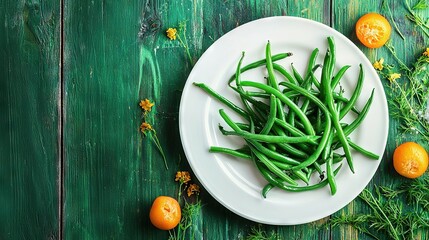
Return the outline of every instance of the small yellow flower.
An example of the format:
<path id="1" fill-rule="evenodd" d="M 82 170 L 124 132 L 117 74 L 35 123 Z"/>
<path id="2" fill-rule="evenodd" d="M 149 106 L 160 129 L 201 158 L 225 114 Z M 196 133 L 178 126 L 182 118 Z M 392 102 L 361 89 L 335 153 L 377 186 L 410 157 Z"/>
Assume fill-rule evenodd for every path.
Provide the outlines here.
<path id="1" fill-rule="evenodd" d="M 179 181 L 181 183 L 186 183 L 190 181 L 191 180 L 190 173 L 187 171 L 179 171 L 176 173 L 175 180 L 175 181 Z"/>
<path id="2" fill-rule="evenodd" d="M 139 104 L 142 109 L 148 112 L 151 111 L 152 106 L 154 106 L 154 103 L 150 102 L 150 100 L 146 99 L 145 100 L 141 100 Z"/>
<path id="3" fill-rule="evenodd" d="M 194 194 L 198 194 L 200 191 L 200 187 L 196 184 L 190 184 L 188 188 L 187 189 L 187 193 L 188 197 L 189 197 Z"/>
<path id="4" fill-rule="evenodd" d="M 427 47 L 425 52 L 423 52 L 423 56 L 425 56 L 429 57 L 429 47 L 428 49 Z"/>
<path id="5" fill-rule="evenodd" d="M 151 131 L 153 130 L 152 126 L 148 123 L 147 122 L 143 122 L 140 127 L 141 131 L 141 132 L 145 133 L 147 131 Z"/>
<path id="6" fill-rule="evenodd" d="M 388 80 L 391 82 L 395 81 L 395 80 L 400 78 L 401 76 L 401 74 L 397 73 L 392 73 L 388 75 Z"/>
<path id="7" fill-rule="evenodd" d="M 167 37 L 171 40 L 176 40 L 177 29 L 175 28 L 168 28 L 166 31 Z"/>
<path id="8" fill-rule="evenodd" d="M 382 70 L 384 66 L 383 67 L 384 59 L 385 58 L 380 58 L 379 60 L 373 63 L 373 67 L 377 70 L 381 70 L 380 71 Z"/>

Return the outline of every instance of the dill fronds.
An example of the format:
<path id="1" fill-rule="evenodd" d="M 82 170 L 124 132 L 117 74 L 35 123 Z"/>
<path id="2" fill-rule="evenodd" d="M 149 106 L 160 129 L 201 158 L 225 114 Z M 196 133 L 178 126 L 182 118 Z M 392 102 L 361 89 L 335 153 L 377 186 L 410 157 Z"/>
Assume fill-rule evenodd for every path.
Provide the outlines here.
<path id="1" fill-rule="evenodd" d="M 414 10 L 419 9 L 426 9 L 428 6 L 425 0 L 420 0 L 412 9 L 409 2 L 409 0 L 405 0 L 405 4 L 406 8 L 409 13 L 409 14 L 406 15 L 407 18 L 422 30 L 423 33 L 428 37 L 429 37 L 429 31 L 428 33 L 429 28 L 429 24 L 422 19 Z"/>
<path id="2" fill-rule="evenodd" d="M 331 218 L 327 223 L 334 227 L 345 225 L 349 225 L 361 232 L 375 239 L 383 239 L 377 235 L 384 232 L 392 239 L 398 240 L 403 239 L 415 239 L 415 234 L 424 228 L 429 228 L 429 213 L 428 209 L 429 205 L 429 174 L 423 177 L 405 182 L 396 187 L 380 186 L 375 187 L 374 193 L 366 189 L 358 197 L 367 204 L 371 209 L 371 213 L 339 216 Z M 403 197 L 407 198 L 410 208 L 407 212 L 403 207 L 403 203 L 399 200 Z"/>
<path id="3" fill-rule="evenodd" d="M 429 8 L 429 6 L 426 0 L 421 0 L 415 4 L 412 9 L 415 10 L 421 10 Z"/>
<path id="4" fill-rule="evenodd" d="M 182 208 L 182 216 L 181 220 L 178 225 L 174 230 L 169 230 L 169 240 L 194 240 L 196 231 L 195 222 L 201 219 L 201 210 L 202 206 L 201 201 L 198 197 L 199 195 L 200 187 L 196 184 L 191 182 L 192 180 L 189 171 L 177 171 L 175 177 L 175 181 L 179 183 L 178 198 L 177 196 L 178 201 Z M 187 190 L 187 198 L 183 193 Z M 191 189 L 191 194 L 189 194 L 189 189 Z"/>
<path id="5" fill-rule="evenodd" d="M 250 232 L 244 239 L 247 240 L 279 240 L 281 239 L 280 236 L 273 231 L 272 231 L 269 233 L 268 233 L 260 227 L 262 226 L 260 225 L 259 224 L 257 228 L 256 226 L 251 227 Z"/>
<path id="6" fill-rule="evenodd" d="M 393 46 L 389 42 L 386 47 L 398 63 L 401 74 L 401 79 L 399 80 L 391 78 L 394 67 L 386 64 L 382 71 L 378 71 L 381 76 L 390 80 L 390 91 L 386 93 L 390 96 L 388 101 L 391 108 L 390 114 L 393 117 L 400 120 L 400 128 L 404 134 L 409 134 L 421 136 L 425 141 L 429 141 L 429 109 L 428 102 L 429 96 L 428 92 L 429 80 L 429 75 L 428 71 L 429 67 L 429 57 L 423 54 L 417 59 L 411 67 L 408 67 L 398 56 Z"/>

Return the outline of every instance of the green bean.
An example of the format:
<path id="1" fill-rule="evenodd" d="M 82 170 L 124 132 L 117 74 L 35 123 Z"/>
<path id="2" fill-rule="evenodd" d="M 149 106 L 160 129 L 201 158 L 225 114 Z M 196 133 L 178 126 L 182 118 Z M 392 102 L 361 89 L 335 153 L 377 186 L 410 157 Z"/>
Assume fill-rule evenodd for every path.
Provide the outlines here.
<path id="1" fill-rule="evenodd" d="M 332 90 L 330 81 L 334 63 L 335 63 L 335 48 L 334 43 L 332 37 L 328 37 L 329 50 L 327 52 L 325 57 L 324 66 L 322 70 L 321 85 L 321 89 L 323 92 L 322 98 L 323 97 L 325 102 L 328 107 L 337 136 L 343 147 L 350 170 L 354 173 L 354 168 L 351 154 L 350 147 L 347 140 L 339 121 L 339 117 L 334 105 Z"/>
<path id="2" fill-rule="evenodd" d="M 249 118 L 247 113 L 246 112 L 246 111 L 239 107 L 229 100 L 222 96 L 218 93 L 203 83 L 196 83 L 194 82 L 193 84 L 201 89 L 207 93 L 211 96 L 227 106 L 232 110 L 234 111 L 243 117 L 247 119 Z"/>
<path id="3" fill-rule="evenodd" d="M 316 88 L 320 90 L 320 83 L 319 83 L 314 75 L 314 73 L 311 73 L 311 79 L 312 83 Z"/>
<path id="4" fill-rule="evenodd" d="M 253 97 L 252 98 L 254 97 L 268 99 L 270 96 L 271 95 L 264 92 L 256 92 L 246 91 L 245 94 L 246 95 L 249 97 Z M 231 88 L 235 89 L 234 87 Z"/>
<path id="5" fill-rule="evenodd" d="M 241 69 L 241 73 L 245 72 L 252 69 L 262 66 L 266 64 L 266 59 L 262 59 L 257 61 L 256 61 L 247 65 L 242 68 Z M 272 56 L 272 60 L 273 62 L 292 56 L 292 53 L 279 53 L 281 54 L 276 54 Z M 228 84 L 230 84 L 235 79 L 235 75 L 234 75 L 229 79 Z"/>
<path id="6" fill-rule="evenodd" d="M 268 85 L 278 90 L 278 87 L 276 79 L 274 73 L 273 64 L 271 54 L 271 45 L 269 40 L 268 43 L 266 45 L 266 66 L 268 74 Z"/>
<path id="7" fill-rule="evenodd" d="M 297 178 L 302 180 L 302 181 L 308 185 L 309 184 L 310 178 L 307 178 L 307 175 L 301 170 L 295 170 L 297 171 L 292 171 L 292 174 L 297 177 Z"/>
<path id="8" fill-rule="evenodd" d="M 323 176 L 324 173 L 321 168 L 320 163 L 319 165 L 317 161 L 312 164 L 312 165 L 314 168 L 319 174 L 319 175 Z"/>
<path id="9" fill-rule="evenodd" d="M 241 65 L 245 55 L 245 52 L 242 52 L 242 55 L 238 63 L 236 68 L 235 81 L 237 88 L 236 86 L 236 90 L 240 93 L 243 92 L 242 86 L 240 85 L 241 79 Z M 241 94 L 240 94 L 240 98 L 247 111 L 248 115 L 248 118 L 253 120 L 252 121 L 254 122 L 254 120 L 262 120 L 257 118 L 260 116 L 257 116 L 253 111 L 247 100 L 245 95 Z"/>
<path id="10" fill-rule="evenodd" d="M 274 188 L 275 186 L 271 184 L 266 184 L 262 190 L 262 195 L 265 199 L 266 197 L 268 192 Z"/>
<path id="11" fill-rule="evenodd" d="M 301 158 L 308 158 L 308 154 L 304 152 L 303 151 L 298 149 L 291 145 L 286 143 L 277 143 L 277 146 L 288 153 L 288 154 Z"/>
<path id="12" fill-rule="evenodd" d="M 278 118 L 282 120 L 283 121 L 285 121 L 285 116 L 284 107 L 280 99 L 277 99 L 277 105 L 276 103 L 278 110 L 277 108 L 277 112 Z"/>
<path id="13" fill-rule="evenodd" d="M 298 84 L 295 78 L 288 72 L 287 71 L 287 70 L 280 65 L 275 63 L 273 63 L 273 69 L 275 70 L 285 77 L 289 82 L 293 83 Z"/>
<path id="14" fill-rule="evenodd" d="M 250 146 L 251 149 L 256 158 L 259 159 L 260 163 L 264 164 L 264 165 L 267 169 L 273 173 L 278 177 L 284 181 L 294 186 L 295 186 L 299 185 L 290 177 L 286 174 L 280 169 L 271 162 L 266 156 L 262 154 L 257 150 Z M 257 162 L 259 161 L 254 161 Z"/>
<path id="15" fill-rule="evenodd" d="M 318 108 L 316 115 L 316 125 L 315 123 L 316 128 L 315 126 L 316 133 L 320 133 L 320 132 L 322 128 L 322 119 L 321 121 L 322 111 L 319 109 Z"/>
<path id="16" fill-rule="evenodd" d="M 270 131 L 275 121 L 277 114 L 277 100 L 275 96 L 271 94 L 270 99 L 270 111 L 268 116 L 268 120 L 267 120 L 265 125 L 263 129 L 261 130 L 260 134 L 268 134 Z"/>
<path id="17" fill-rule="evenodd" d="M 264 178 L 269 182 L 267 183 L 274 185 L 274 186 L 287 191 L 295 192 L 299 192 L 313 190 L 324 187 L 329 183 L 326 179 L 316 184 L 307 186 L 293 186 L 287 185 L 272 176 L 267 169 L 262 166 L 261 164 L 256 162 L 256 165 L 258 169 L 261 173 Z M 334 176 L 336 176 L 341 168 L 343 166 L 341 165 L 336 168 L 334 172 Z"/>
<path id="18" fill-rule="evenodd" d="M 315 135 L 315 133 L 311 123 L 308 119 L 307 117 L 293 101 L 282 94 L 282 93 L 275 89 L 271 87 L 261 83 L 256 82 L 244 81 L 240 83 L 243 86 L 253 87 L 261 89 L 269 93 L 274 95 L 284 103 L 293 111 L 295 112 L 302 122 L 305 128 L 306 132 L 310 135 Z"/>
<path id="19" fill-rule="evenodd" d="M 276 117 L 275 122 L 276 124 L 289 132 L 291 135 L 296 136 L 305 136 L 305 135 L 302 131 L 288 123 L 284 121 L 277 118 Z"/>
<path id="20" fill-rule="evenodd" d="M 229 131 L 225 131 L 221 128 L 220 127 L 221 132 L 222 130 L 224 135 L 236 135 L 241 136 L 246 139 L 252 139 L 258 141 L 270 143 L 292 143 L 311 142 L 316 140 L 320 137 L 318 136 L 310 136 L 298 137 L 280 136 L 276 136 L 261 134 L 255 134 L 243 131 L 244 130 L 239 129 L 237 125 L 233 122 L 223 109 L 220 109 L 219 112 L 221 116 L 230 127 L 234 130 L 233 132 Z"/>
<path id="21" fill-rule="evenodd" d="M 361 92 L 363 84 L 364 77 L 364 73 L 363 68 L 361 63 L 359 66 L 360 68 L 358 80 L 354 91 L 350 99 L 341 110 L 339 115 L 339 119 L 342 119 L 351 109 L 355 104 Z"/>
<path id="22" fill-rule="evenodd" d="M 300 163 L 299 162 L 291 158 L 284 155 L 283 155 L 264 147 L 262 144 L 256 141 L 252 140 L 248 139 L 250 140 L 247 140 L 252 146 L 260 152 L 265 155 L 269 158 L 275 160 L 285 163 L 289 165 L 297 165 Z M 288 169 L 283 169 L 286 170 L 290 170 Z"/>
<path id="23" fill-rule="evenodd" d="M 348 138 L 348 141 L 351 147 L 365 156 L 369 157 L 369 158 L 377 160 L 379 159 L 379 155 L 378 155 L 367 150 L 366 150 L 350 140 L 350 138 Z"/>
<path id="24" fill-rule="evenodd" d="M 302 131 L 286 122 L 276 118 L 274 123 L 288 131 L 292 136 L 301 137 L 306 136 Z M 316 141 L 310 141 L 309 143 L 317 145 L 319 143 Z"/>
<path id="25" fill-rule="evenodd" d="M 331 195 L 333 195 L 335 194 L 337 190 L 336 186 L 335 177 L 333 170 L 333 160 L 332 153 L 331 155 L 328 159 L 326 163 L 326 170 L 328 182 L 331 190 Z"/>
<path id="26" fill-rule="evenodd" d="M 307 171 L 307 176 L 306 176 L 309 180 L 310 178 L 314 172 L 315 171 L 314 168 L 310 168 L 308 172 Z"/>
<path id="27" fill-rule="evenodd" d="M 249 154 L 236 150 L 228 148 L 222 147 L 211 146 L 209 150 L 209 152 L 216 153 L 222 153 L 227 154 L 232 156 L 241 158 L 246 159 L 251 159 L 251 157 Z"/>
<path id="28" fill-rule="evenodd" d="M 306 167 L 314 163 L 318 158 L 322 152 L 327 143 L 328 142 L 331 129 L 331 120 L 329 112 L 325 105 L 316 97 L 309 92 L 302 88 L 296 85 L 285 82 L 283 82 L 284 85 L 298 92 L 308 98 L 318 106 L 325 114 L 326 122 L 324 132 L 318 146 L 314 152 L 308 159 L 297 166 L 292 168 L 294 170 L 304 167 Z"/>
<path id="29" fill-rule="evenodd" d="M 283 135 L 285 136 L 280 136 L 261 134 L 252 133 L 241 130 L 235 131 L 230 131 L 224 130 L 223 126 L 219 126 L 219 128 L 223 135 L 229 136 L 227 135 L 239 136 L 243 137 L 245 139 L 252 139 L 260 142 L 271 143 L 312 143 L 317 142 L 315 141 L 321 137 L 319 136 L 312 136 L 294 137 Z M 232 122 L 228 122 L 228 120 L 225 120 L 230 127 Z M 221 116 L 224 117 L 224 115 Z"/>
<path id="30" fill-rule="evenodd" d="M 335 89 L 338 84 L 345 73 L 350 67 L 350 65 L 346 65 L 342 67 L 334 77 L 332 80 L 331 84 L 331 88 L 334 89 Z"/>
<path id="31" fill-rule="evenodd" d="M 297 171 L 292 171 L 290 172 L 292 179 L 299 179 L 303 181 L 303 182 L 307 184 L 309 183 L 309 179 L 305 173 L 301 170 L 295 170 Z M 291 166 L 292 165 L 286 164 L 288 163 L 281 162 L 274 160 L 272 160 L 273 164 L 275 165 L 282 170 L 286 170 L 286 171 L 290 170 Z"/>
<path id="32" fill-rule="evenodd" d="M 357 116 L 357 118 L 352 121 L 349 125 L 344 128 L 344 132 L 346 136 L 350 135 L 363 121 L 365 118 L 369 110 L 373 100 L 374 93 L 374 89 L 373 89 L 369 98 L 366 103 L 362 109 L 361 113 Z M 335 142 L 335 137 L 334 140 Z"/>
<path id="33" fill-rule="evenodd" d="M 343 102 L 341 103 L 346 103 L 350 100 L 340 95 L 334 93 L 333 96 L 334 100 L 338 103 Z M 354 105 L 351 109 L 354 113 L 359 114 L 360 112 Z"/>
<path id="34" fill-rule="evenodd" d="M 267 143 L 267 148 L 271 150 L 272 151 L 276 151 L 277 149 L 276 145 L 275 145 L 271 143 Z"/>
<path id="35" fill-rule="evenodd" d="M 316 48 L 312 53 L 310 57 L 307 71 L 306 76 L 305 78 L 302 77 L 295 68 L 293 64 L 291 64 L 292 70 L 293 68 L 293 73 L 295 77 L 303 88 L 309 89 L 311 86 L 311 73 L 315 71 L 321 65 L 318 65 L 314 66 L 315 60 L 318 54 L 318 49 Z M 287 122 L 290 123 L 293 127 L 295 124 L 295 112 L 293 111 L 289 111 L 287 118 Z M 308 105 L 308 100 L 305 100 L 301 108 L 302 111 L 305 112 Z"/>
<path id="36" fill-rule="evenodd" d="M 293 74 L 295 78 L 300 85 L 302 85 L 304 81 L 303 77 L 302 77 L 294 66 L 292 62 L 291 66 Z"/>
<path id="37" fill-rule="evenodd" d="M 292 98 L 300 96 L 300 93 L 297 92 L 287 88 L 283 90 L 283 92 L 287 97 Z M 349 102 L 349 99 L 346 98 L 336 93 L 333 93 L 333 97 L 336 102 L 345 102 L 343 103 Z M 311 94 L 317 96 L 315 97 L 320 97 L 320 93 L 310 89 Z M 359 111 L 353 106 L 351 110 L 356 113 L 359 114 Z M 280 82 L 279 85 L 281 85 L 285 86 L 284 82 Z"/>
<path id="38" fill-rule="evenodd" d="M 311 74 L 314 72 L 313 68 L 315 65 L 316 60 L 319 52 L 319 49 L 317 48 L 315 48 L 312 52 L 309 59 L 305 76 L 304 78 L 306 79 L 310 79 L 311 78 Z"/>

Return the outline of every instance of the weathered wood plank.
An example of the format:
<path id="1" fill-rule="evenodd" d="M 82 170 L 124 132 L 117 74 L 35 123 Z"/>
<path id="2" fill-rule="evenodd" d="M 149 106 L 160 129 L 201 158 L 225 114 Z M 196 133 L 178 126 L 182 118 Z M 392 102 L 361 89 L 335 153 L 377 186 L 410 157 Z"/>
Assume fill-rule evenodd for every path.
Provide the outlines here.
<path id="1" fill-rule="evenodd" d="M 151 122 L 159 132 L 161 142 L 170 158 L 170 147 L 174 147 L 175 140 L 168 144 L 167 133 L 169 128 L 164 118 L 172 120 L 169 116 L 169 106 L 161 100 L 167 97 L 167 92 L 162 91 L 170 84 L 159 77 L 160 65 L 154 61 L 157 57 L 156 41 L 159 36 L 154 33 L 149 33 L 147 42 L 141 42 L 138 35 L 141 21 L 149 24 L 150 30 L 154 30 L 152 24 L 156 24 L 160 6 L 149 2 L 133 1 L 124 2 L 110 1 L 80 1 L 65 1 L 65 82 L 66 96 L 65 143 L 65 238 L 74 239 L 145 239 L 149 236 L 160 239 L 165 238 L 166 232 L 156 232 L 148 221 L 148 213 L 150 205 L 155 196 L 161 194 L 175 194 L 175 185 L 162 183 L 168 179 L 174 182 L 172 170 L 166 172 L 159 154 L 148 138 L 142 139 L 139 129 L 141 121 L 141 112 L 138 106 L 139 99 L 146 97 L 155 101 L 156 107 L 151 113 L 150 121 L 156 118 L 156 122 Z M 170 163 L 171 170 L 175 165 Z"/>
<path id="2" fill-rule="evenodd" d="M 0 9 L 0 47 L 0 107 L 1 111 L 0 118 L 0 220 L 0 239 L 57 239 L 59 234 L 58 181 L 58 164 L 59 148 L 57 140 L 58 134 L 59 69 L 60 45 L 59 31 L 60 21 L 60 10 L 59 1 L 11 1 L 7 0 L 2 2 Z"/>

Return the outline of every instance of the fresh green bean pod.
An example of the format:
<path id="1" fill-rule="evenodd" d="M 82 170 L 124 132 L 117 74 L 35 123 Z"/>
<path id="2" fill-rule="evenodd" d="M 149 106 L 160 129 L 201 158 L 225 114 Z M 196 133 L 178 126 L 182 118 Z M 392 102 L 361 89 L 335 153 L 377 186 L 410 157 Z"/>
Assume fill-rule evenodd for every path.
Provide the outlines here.
<path id="1" fill-rule="evenodd" d="M 222 153 L 230 155 L 236 157 L 246 159 L 251 159 L 251 157 L 249 154 L 236 150 L 228 148 L 222 147 L 211 146 L 209 150 L 209 152 L 216 153 Z"/>
<path id="2" fill-rule="evenodd" d="M 263 66 L 266 64 L 266 59 L 263 59 L 256 61 L 249 64 L 241 68 L 240 72 L 242 73 L 255 68 Z M 292 56 L 292 53 L 288 52 L 290 53 L 283 53 L 272 55 L 272 58 L 271 58 L 273 62 L 281 60 L 290 56 Z M 228 82 L 228 84 L 230 84 L 235 80 L 236 76 L 234 75 L 232 76 L 231 76 Z"/>
<path id="3" fill-rule="evenodd" d="M 354 107 L 357 100 L 360 95 L 362 89 L 364 77 L 364 73 L 363 68 L 361 63 L 359 66 L 360 68 L 358 80 L 354 91 L 348 102 L 347 102 L 341 110 L 339 115 L 339 119 L 341 119 Z"/>
<path id="4" fill-rule="evenodd" d="M 279 91 L 271 87 L 261 83 L 256 82 L 244 81 L 240 83 L 243 86 L 253 87 L 258 88 L 267 92 L 274 95 L 284 103 L 293 111 L 297 114 L 298 118 L 300 119 L 304 126 L 306 131 L 309 135 L 315 135 L 315 133 L 311 123 L 308 119 L 307 117 L 295 103 L 290 99 L 285 96 Z"/>
<path id="5" fill-rule="evenodd" d="M 256 160 L 255 162 L 257 162 L 261 163 L 270 171 L 282 180 L 292 185 L 293 186 L 297 186 L 298 184 L 290 177 L 286 174 L 280 169 L 276 166 L 264 155 L 257 150 L 252 147 L 251 146 L 252 152 L 259 161 Z"/>

